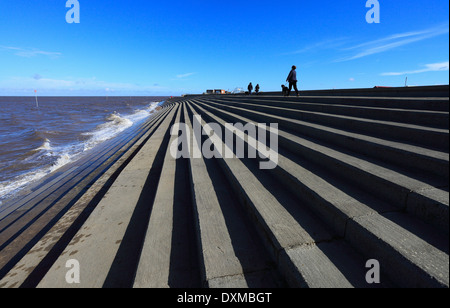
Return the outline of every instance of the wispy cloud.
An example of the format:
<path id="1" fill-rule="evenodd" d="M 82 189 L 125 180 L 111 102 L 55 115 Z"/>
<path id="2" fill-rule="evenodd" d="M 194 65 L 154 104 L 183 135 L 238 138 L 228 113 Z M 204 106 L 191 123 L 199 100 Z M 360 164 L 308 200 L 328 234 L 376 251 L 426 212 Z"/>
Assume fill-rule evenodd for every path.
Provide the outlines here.
<path id="1" fill-rule="evenodd" d="M 165 87 L 157 85 L 140 85 L 132 83 L 128 83 L 112 82 L 100 80 L 94 77 L 90 78 L 75 78 L 67 77 L 62 79 L 50 78 L 44 77 L 36 73 L 34 76 L 28 77 L 12 77 L 7 80 L 0 80 L 0 88 L 11 88 L 9 89 L 18 88 L 23 89 L 28 88 L 32 89 L 51 90 L 71 91 L 80 90 L 91 90 L 112 92 L 115 91 L 132 91 L 137 92 L 160 91 L 166 90 Z"/>
<path id="2" fill-rule="evenodd" d="M 189 73 L 181 74 L 180 74 L 175 77 L 178 79 L 183 79 L 193 75 L 197 73 L 194 72 Z"/>
<path id="3" fill-rule="evenodd" d="M 0 46 L 0 49 L 13 52 L 16 56 L 24 57 L 29 58 L 42 55 L 43 56 L 47 56 L 51 58 L 55 58 L 59 57 L 63 54 L 59 52 L 53 52 L 45 51 L 34 48 L 25 48 L 6 46 Z"/>
<path id="4" fill-rule="evenodd" d="M 449 71 L 449 61 L 444 62 L 428 64 L 426 64 L 424 68 L 416 70 L 407 71 L 401 72 L 393 72 L 383 73 L 380 75 L 385 76 L 394 76 L 407 75 L 423 73 L 427 72 L 442 71 Z"/>
<path id="5" fill-rule="evenodd" d="M 342 62 L 349 61 L 384 52 L 406 45 L 449 33 L 449 23 L 418 31 L 395 34 L 379 39 L 356 45 L 345 49 L 346 51 L 354 50 L 357 52 L 352 55 L 337 60 L 334 62 Z"/>
<path id="6" fill-rule="evenodd" d="M 345 43 L 348 38 L 344 37 L 339 38 L 329 39 L 313 43 L 305 46 L 297 50 L 289 52 L 284 53 L 281 55 L 292 55 L 305 53 L 310 52 L 314 52 L 319 50 L 332 49 L 337 48 L 341 46 Z"/>

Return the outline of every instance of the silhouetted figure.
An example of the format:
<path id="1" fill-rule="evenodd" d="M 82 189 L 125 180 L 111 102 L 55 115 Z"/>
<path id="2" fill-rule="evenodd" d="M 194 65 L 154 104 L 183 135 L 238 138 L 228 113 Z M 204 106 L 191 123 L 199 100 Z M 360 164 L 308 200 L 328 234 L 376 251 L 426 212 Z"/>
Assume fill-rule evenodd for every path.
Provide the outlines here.
<path id="1" fill-rule="evenodd" d="M 283 96 L 288 96 L 289 92 L 289 88 L 284 85 L 281 85 L 282 91 Z"/>
<path id="2" fill-rule="evenodd" d="M 255 88 L 255 93 L 258 94 L 260 89 L 260 87 L 258 83 Z"/>
<path id="3" fill-rule="evenodd" d="M 288 83 L 289 81 L 289 90 L 287 96 L 289 96 L 293 86 L 295 91 L 296 91 L 296 95 L 299 96 L 299 92 L 297 86 L 297 80 L 296 69 L 296 65 L 292 66 L 292 69 L 289 74 L 286 80 Z"/>
<path id="4" fill-rule="evenodd" d="M 250 83 L 248 86 L 248 92 L 250 96 L 252 94 L 253 86 L 251 82 Z"/>

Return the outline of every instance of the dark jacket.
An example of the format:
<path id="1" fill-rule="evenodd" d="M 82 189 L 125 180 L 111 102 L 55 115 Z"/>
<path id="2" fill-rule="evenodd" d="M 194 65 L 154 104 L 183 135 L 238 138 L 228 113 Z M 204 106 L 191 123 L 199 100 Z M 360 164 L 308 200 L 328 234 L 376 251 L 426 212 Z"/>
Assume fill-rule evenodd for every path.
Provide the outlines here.
<path id="1" fill-rule="evenodd" d="M 288 82 L 293 82 L 297 81 L 297 75 L 295 70 L 291 70 L 286 80 Z"/>

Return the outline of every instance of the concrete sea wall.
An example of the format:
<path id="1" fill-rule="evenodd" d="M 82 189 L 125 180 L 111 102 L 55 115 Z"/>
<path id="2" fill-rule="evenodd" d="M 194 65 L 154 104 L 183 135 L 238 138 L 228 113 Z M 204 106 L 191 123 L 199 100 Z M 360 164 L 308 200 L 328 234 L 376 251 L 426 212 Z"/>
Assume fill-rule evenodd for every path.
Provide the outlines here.
<path id="1" fill-rule="evenodd" d="M 302 92 L 300 97 L 282 97 L 279 92 L 259 95 L 191 95 L 171 99 L 146 123 L 112 141 L 88 158 L 69 166 L 29 189 L 24 196 L 0 208 L 0 287 L 251 287 L 340 287 L 449 287 L 449 107 L 448 86 L 434 87 L 309 91 Z M 225 132 L 225 123 L 278 123 L 277 168 L 266 170 L 259 169 L 261 158 L 174 158 L 169 148 L 178 138 L 169 134 L 173 123 L 183 123 L 192 130 L 194 115 L 201 115 L 203 126 L 214 122 Z M 367 277 L 369 259 L 380 265 L 380 283 L 371 284 Z M 78 280 L 71 284 L 67 275 L 71 269 L 79 269 Z M 223 136 L 214 145 L 226 143 Z M 251 138 L 243 139 L 248 147 Z"/>

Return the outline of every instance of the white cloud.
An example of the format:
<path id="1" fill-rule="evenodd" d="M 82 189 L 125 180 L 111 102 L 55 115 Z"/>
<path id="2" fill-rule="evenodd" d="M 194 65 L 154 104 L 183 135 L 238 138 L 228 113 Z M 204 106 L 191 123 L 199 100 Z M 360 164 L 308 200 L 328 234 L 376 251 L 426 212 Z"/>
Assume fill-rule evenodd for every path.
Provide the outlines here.
<path id="1" fill-rule="evenodd" d="M 397 76 L 404 75 L 417 74 L 426 72 L 443 71 L 449 71 L 449 61 L 444 62 L 428 64 L 426 64 L 424 68 L 416 70 L 407 71 L 401 72 L 393 72 L 383 73 L 380 75 L 385 76 Z"/>
<path id="2" fill-rule="evenodd" d="M 15 89 L 28 89 L 55 90 L 73 91 L 75 90 L 90 91 L 90 90 L 111 92 L 118 91 L 133 91 L 137 92 L 150 91 L 165 91 L 167 88 L 160 86 L 142 86 L 131 83 L 121 83 L 98 80 L 94 77 L 90 78 L 70 78 L 58 79 L 46 78 L 39 75 L 37 75 L 30 77 L 15 77 L 5 80 L 0 80 L 0 88 Z"/>
<path id="3" fill-rule="evenodd" d="M 387 37 L 367 42 L 350 47 L 344 50 L 356 50 L 356 54 L 339 59 L 334 62 L 343 62 L 357 59 L 376 54 L 384 52 L 406 45 L 416 42 L 422 41 L 427 39 L 449 33 L 449 27 L 448 23 L 439 26 L 419 31 L 394 34 Z"/>
<path id="4" fill-rule="evenodd" d="M 328 39 L 305 46 L 302 48 L 292 52 L 283 53 L 282 55 L 292 55 L 304 53 L 309 52 L 314 52 L 318 50 L 331 49 L 333 49 L 342 46 L 348 38 L 344 37 L 339 38 L 329 39 Z"/>
<path id="5" fill-rule="evenodd" d="M 59 52 L 52 52 L 39 50 L 35 48 L 25 48 L 6 46 L 0 46 L 0 48 L 4 50 L 11 51 L 17 56 L 29 58 L 41 55 L 43 56 L 47 56 L 52 58 L 56 58 L 61 56 L 63 54 Z"/>
<path id="6" fill-rule="evenodd" d="M 194 72 L 190 72 L 192 73 L 180 74 L 176 76 L 177 79 L 181 79 L 186 78 L 195 74 L 197 73 Z"/>

